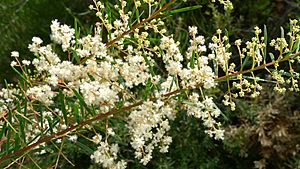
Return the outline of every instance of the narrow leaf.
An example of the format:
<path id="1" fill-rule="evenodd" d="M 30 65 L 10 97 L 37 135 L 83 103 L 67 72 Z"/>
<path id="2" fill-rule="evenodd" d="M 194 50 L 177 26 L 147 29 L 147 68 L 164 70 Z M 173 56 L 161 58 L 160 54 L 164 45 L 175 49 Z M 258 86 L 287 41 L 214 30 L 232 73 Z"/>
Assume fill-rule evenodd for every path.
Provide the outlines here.
<path id="1" fill-rule="evenodd" d="M 271 53 L 269 53 L 269 55 L 272 61 L 275 61 L 275 58 L 273 54 Z"/>
<path id="2" fill-rule="evenodd" d="M 195 52 L 193 50 L 192 55 L 190 62 L 190 67 L 193 68 L 195 67 Z"/>
<path id="3" fill-rule="evenodd" d="M 281 33 L 281 38 L 284 38 L 284 31 L 283 27 L 280 27 Z"/>
<path id="4" fill-rule="evenodd" d="M 267 51 L 267 47 L 268 43 L 267 45 L 268 39 L 267 28 L 265 24 L 264 26 L 264 43 L 265 45 L 263 57 L 264 57 L 264 63 L 266 63 Z"/>
<path id="5" fill-rule="evenodd" d="M 66 109 L 65 100 L 64 96 L 61 90 L 59 92 L 59 98 L 61 106 L 61 111 L 62 111 L 66 126 L 68 124 L 67 113 Z"/>
<path id="6" fill-rule="evenodd" d="M 90 147 L 86 146 L 87 145 L 80 142 L 81 141 L 76 141 L 75 144 L 79 147 L 80 147 L 83 152 L 87 155 L 90 155 L 94 152 Z"/>
<path id="7" fill-rule="evenodd" d="M 72 104 L 74 105 L 71 107 L 73 107 L 73 111 L 75 119 L 77 123 L 80 123 L 81 119 L 79 113 L 79 108 L 76 104 Z"/>
<path id="8" fill-rule="evenodd" d="M 48 115 L 46 118 L 48 122 L 50 131 L 51 131 L 52 134 L 53 132 L 53 126 L 52 128 L 53 124 L 53 123 L 50 117 Z"/>
<path id="9" fill-rule="evenodd" d="M 90 114 L 92 114 L 90 109 L 86 103 L 85 102 L 82 96 L 74 89 L 72 89 L 74 93 L 78 99 L 80 103 L 80 105 L 84 107 L 88 112 Z"/>
<path id="10" fill-rule="evenodd" d="M 183 7 L 185 8 L 175 9 L 167 12 L 167 14 L 168 14 L 172 15 L 178 13 L 186 12 L 198 9 L 202 7 L 201 5 L 195 5 L 197 6 Z"/>

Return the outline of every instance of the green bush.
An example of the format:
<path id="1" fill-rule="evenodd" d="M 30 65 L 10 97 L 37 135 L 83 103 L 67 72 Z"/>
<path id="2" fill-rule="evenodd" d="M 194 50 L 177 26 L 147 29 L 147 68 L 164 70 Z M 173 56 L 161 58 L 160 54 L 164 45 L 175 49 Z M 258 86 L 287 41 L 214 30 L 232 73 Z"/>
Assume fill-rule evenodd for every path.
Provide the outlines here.
<path id="1" fill-rule="evenodd" d="M 233 7 L 229 1 L 170 1 L 127 1 L 99 1 L 88 7 L 91 1 L 46 1 L 30 0 L 1 2 L 1 15 L 4 19 L 0 24 L 0 33 L 5 32 L 0 45 L 3 49 L 0 54 L 4 57 L 11 55 L 14 60 L 10 64 L 16 75 L 9 75 L 14 84 L 5 84 L 0 93 L 0 166 L 8 168 L 100 168 L 186 168 L 299 168 L 299 109 L 297 105 L 298 94 L 300 30 L 298 20 L 288 20 L 289 17 L 298 18 L 299 2 L 266 0 L 260 1 L 232 1 Z M 3 77 L 10 74 L 7 67 L 2 67 Z"/>

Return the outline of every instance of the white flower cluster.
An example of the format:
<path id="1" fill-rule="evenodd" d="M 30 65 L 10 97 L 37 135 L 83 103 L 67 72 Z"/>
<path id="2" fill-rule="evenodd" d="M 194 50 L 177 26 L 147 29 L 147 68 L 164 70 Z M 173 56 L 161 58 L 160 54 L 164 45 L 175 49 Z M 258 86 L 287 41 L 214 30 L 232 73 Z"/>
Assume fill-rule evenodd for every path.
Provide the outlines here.
<path id="1" fill-rule="evenodd" d="M 52 34 L 50 36 L 53 41 L 57 43 L 62 45 L 62 47 L 63 51 L 67 51 L 67 49 L 72 45 L 70 44 L 75 43 L 74 38 L 75 38 L 74 33 L 75 35 L 75 29 L 71 28 L 67 25 L 60 25 L 60 24 L 57 20 L 53 20 L 51 26 L 50 26 Z"/>
<path id="2" fill-rule="evenodd" d="M 16 99 L 17 99 L 15 95 L 18 95 L 20 91 L 18 89 L 14 88 L 10 89 L 6 88 L 2 88 L 0 91 L 0 104 L 9 103 Z M 14 87 L 11 85 L 9 85 L 9 87 Z"/>
<path id="3" fill-rule="evenodd" d="M 88 35 L 80 39 L 78 39 L 78 43 L 80 46 L 80 48 L 74 48 L 74 49 L 81 58 L 88 57 L 99 58 L 101 59 L 106 57 L 107 55 L 106 51 L 107 51 L 104 43 L 102 43 L 102 40 L 100 36 L 101 35 L 95 34 L 95 36 Z"/>
<path id="4" fill-rule="evenodd" d="M 145 84 L 145 83 L 150 77 L 148 66 L 145 60 L 142 56 L 138 55 L 133 55 L 135 56 L 130 56 L 129 55 L 128 62 L 123 62 L 120 60 L 118 60 L 118 65 L 115 66 L 118 68 L 119 68 L 120 75 L 124 78 L 125 82 L 125 85 L 130 88 L 137 86 L 140 84 L 146 85 Z"/>
<path id="5" fill-rule="evenodd" d="M 160 48 L 166 51 L 162 56 L 163 60 L 166 65 L 166 70 L 170 73 L 168 74 L 173 76 L 178 75 L 181 79 L 181 85 L 185 87 L 189 86 L 190 87 L 194 87 L 200 84 L 204 85 L 207 89 L 215 86 L 214 80 L 215 76 L 214 72 L 208 64 L 210 59 L 206 56 L 199 54 L 206 51 L 206 47 L 204 44 L 205 41 L 203 36 L 195 37 L 198 30 L 194 27 L 190 27 L 190 33 L 193 38 L 191 41 L 191 47 L 189 47 L 186 56 L 187 59 L 192 59 L 194 60 L 187 63 L 187 68 L 183 68 L 183 65 L 181 63 L 184 59 L 178 47 L 179 43 L 175 43 L 174 39 L 170 37 L 163 37 L 161 40 Z"/>
<path id="6" fill-rule="evenodd" d="M 229 11 L 233 9 L 233 5 L 231 1 L 229 0 L 218 0 L 220 4 L 224 5 L 224 9 L 226 10 L 230 10 Z M 217 0 L 212 0 L 212 2 L 215 2 Z"/>
<path id="7" fill-rule="evenodd" d="M 13 109 L 15 105 L 14 102 L 14 101 L 18 101 L 18 98 L 16 96 L 20 94 L 20 91 L 11 84 L 8 84 L 8 87 L 10 88 L 2 88 L 0 91 L 0 129 L 2 128 L 3 120 L 1 120 L 2 118 L 6 116 L 9 110 Z M 13 119 L 12 119 L 13 121 L 15 120 Z"/>
<path id="8" fill-rule="evenodd" d="M 115 169 L 125 169 L 127 165 L 127 163 L 123 160 L 117 161 L 117 154 L 119 151 L 119 146 L 116 144 L 109 145 L 107 141 L 100 141 L 101 139 L 101 135 L 98 134 L 98 138 L 97 141 L 99 145 L 97 149 L 91 156 L 91 159 L 96 162 L 94 163 L 101 164 L 104 168 Z"/>
<path id="9" fill-rule="evenodd" d="M 33 100 L 37 100 L 45 104 L 45 105 L 49 105 L 53 103 L 53 99 L 56 95 L 56 93 L 52 91 L 50 86 L 48 85 L 39 85 L 41 86 L 36 86 L 29 88 L 26 92 L 27 96 L 31 99 Z"/>
<path id="10" fill-rule="evenodd" d="M 200 84 L 201 84 L 205 87 L 204 88 L 208 89 L 215 86 L 215 82 L 214 81 L 215 75 L 211 67 L 208 65 L 209 63 L 210 58 L 202 54 L 207 51 L 207 49 L 204 43 L 205 43 L 205 38 L 202 36 L 197 36 L 197 29 L 194 25 L 193 27 L 189 27 L 189 32 L 192 38 L 190 41 L 190 47 L 188 47 L 185 57 L 189 60 L 187 67 L 182 69 L 179 75 L 180 76 L 182 80 L 181 85 L 184 86 L 189 86 L 194 87 Z"/>
<path id="11" fill-rule="evenodd" d="M 241 49 L 240 47 L 241 45 L 241 41 L 240 39 L 235 41 L 235 45 L 237 46 L 239 53 L 241 62 L 245 56 L 250 56 L 252 59 L 252 66 L 254 67 L 255 65 L 259 66 L 263 60 L 263 54 L 266 47 L 265 43 L 264 42 L 264 37 L 260 37 L 262 30 L 257 27 L 254 28 L 255 36 L 251 40 L 246 42 L 246 47 Z"/>
<path id="12" fill-rule="evenodd" d="M 170 128 L 169 119 L 172 120 L 175 118 L 176 113 L 174 103 L 167 104 L 159 100 L 155 102 L 149 101 L 146 102 L 130 113 L 129 117 L 128 126 L 131 136 L 131 144 L 135 151 L 135 157 L 139 159 L 141 163 L 145 165 L 151 160 L 153 151 L 155 147 L 159 147 L 162 154 L 168 152 L 169 145 L 172 141 L 171 137 L 166 135 Z"/>
<path id="13" fill-rule="evenodd" d="M 181 79 L 181 85 L 184 87 L 194 87 L 198 85 L 202 85 L 207 89 L 215 86 L 214 80 L 215 76 L 212 70 L 208 64 L 209 60 L 207 56 L 202 55 L 206 50 L 204 37 L 200 36 L 196 37 L 197 32 L 195 27 L 191 28 L 191 32 L 193 39 L 190 44 L 197 47 L 190 47 L 186 55 L 192 55 L 194 49 L 196 53 L 194 66 L 191 66 L 191 62 L 187 62 L 187 68 L 183 68 L 181 62 L 185 61 L 179 49 L 179 43 L 174 41 L 173 37 L 162 36 L 161 43 L 155 50 L 147 53 L 141 52 L 144 48 L 148 48 L 150 44 L 146 39 L 148 35 L 142 31 L 140 36 L 137 32 L 133 35 L 145 40 L 138 44 L 138 48 L 128 45 L 126 51 L 127 55 L 122 58 L 115 58 L 109 55 L 106 47 L 99 35 L 89 35 L 78 40 L 78 46 L 71 43 L 66 43 L 72 41 L 72 29 L 63 26 L 66 31 L 62 31 L 62 26 L 59 26 L 58 21 L 53 21 L 52 37 L 56 43 L 60 43 L 63 47 L 64 51 L 70 48 L 70 51 L 75 51 L 77 56 L 84 59 L 88 57 L 84 64 L 77 65 L 69 61 L 61 61 L 58 56 L 54 53 L 50 45 L 42 46 L 42 40 L 34 36 L 33 43 L 29 45 L 29 49 L 38 56 L 32 63 L 36 68 L 37 72 L 41 74 L 46 74 L 46 85 L 31 86 L 26 92 L 30 99 L 37 100 L 47 105 L 53 104 L 53 98 L 57 95 L 54 91 L 56 87 L 65 86 L 64 91 L 71 97 L 73 96 L 69 89 L 73 88 L 79 91 L 88 106 L 95 105 L 102 112 L 104 113 L 114 107 L 115 103 L 120 100 L 119 94 L 122 92 L 123 99 L 129 98 L 133 97 L 130 90 L 134 87 L 145 84 L 150 78 L 155 85 L 159 85 L 159 90 L 155 92 L 155 96 L 159 97 L 163 94 L 179 89 L 178 79 Z M 154 148 L 158 147 L 162 153 L 167 152 L 172 139 L 167 133 L 170 128 L 169 121 L 174 119 L 176 114 L 175 109 L 176 102 L 172 99 L 165 102 L 158 100 L 156 101 L 147 101 L 142 105 L 133 110 L 129 116 L 128 127 L 130 131 L 132 141 L 131 144 L 135 151 L 135 156 L 145 165 L 151 160 Z M 111 146 L 104 142 L 101 142 L 98 148 L 91 157 L 97 163 L 101 163 L 104 167 L 113 168 L 126 166 L 123 161 L 115 163 L 116 157 L 116 146 Z M 160 56 L 157 51 L 163 51 L 162 58 L 168 73 L 166 80 L 159 75 L 152 74 L 149 67 L 155 65 L 155 60 L 150 57 L 156 54 Z M 209 134 L 218 139 L 221 137 L 220 130 L 213 130 Z M 211 104 L 203 104 L 207 110 L 212 110 Z M 216 123 L 207 117 L 206 122 L 208 127 L 212 126 L 207 122 Z M 68 139 L 75 141 L 78 137 L 75 134 Z M 61 35 L 62 40 L 59 37 L 53 38 L 64 32 L 68 35 Z M 143 56 L 148 53 L 151 56 Z M 121 45 L 120 50 L 124 48 Z"/>
<path id="14" fill-rule="evenodd" d="M 209 134 L 212 138 L 213 137 L 218 140 L 219 139 L 224 139 L 224 130 L 220 129 L 221 124 L 214 119 L 218 118 L 221 113 L 219 109 L 213 101 L 211 97 L 204 96 L 206 97 L 201 102 L 199 99 L 199 95 L 196 93 L 194 93 L 189 96 L 189 102 L 186 103 L 187 110 L 187 114 L 203 120 L 203 124 L 209 129 L 205 131 L 205 132 Z"/>
<path id="15" fill-rule="evenodd" d="M 178 45 L 179 47 L 179 42 L 175 42 L 173 38 L 164 36 L 161 40 L 160 47 L 163 50 L 165 50 L 165 52 L 162 57 L 165 64 L 166 64 L 166 68 L 170 75 L 178 75 L 180 72 L 182 68 L 182 64 L 179 62 L 183 61 L 183 58 L 182 53 L 181 55 Z"/>
<path id="16" fill-rule="evenodd" d="M 214 59 L 218 65 L 222 68 L 224 72 L 226 72 L 228 68 L 229 62 L 229 60 L 232 54 L 228 49 L 231 47 L 229 43 L 225 43 L 228 41 L 228 37 L 227 36 L 223 36 L 223 38 L 221 34 L 222 32 L 221 30 L 217 30 L 217 36 L 213 36 L 212 39 L 213 43 L 211 43 L 210 42 L 209 47 L 212 51 L 212 54 L 209 55 L 209 58 Z"/>
<path id="17" fill-rule="evenodd" d="M 238 94 L 240 97 L 244 97 L 245 95 L 245 93 L 251 93 L 251 97 L 254 98 L 260 95 L 260 91 L 262 90 L 262 86 L 255 81 L 257 80 L 254 80 L 254 83 L 249 82 L 248 80 L 243 78 L 242 75 L 238 75 L 237 78 L 240 80 L 239 83 L 235 82 L 233 82 L 233 86 L 237 88 L 239 90 Z"/>
<path id="18" fill-rule="evenodd" d="M 271 46 L 272 46 L 276 49 L 274 50 L 283 51 L 286 53 L 290 51 L 289 50 L 287 47 L 289 46 L 288 43 L 287 43 L 285 38 L 277 38 L 276 40 L 274 39 L 271 40 L 270 45 Z"/>
<path id="19" fill-rule="evenodd" d="M 113 87 L 111 81 L 115 81 L 118 80 L 116 71 L 118 70 L 112 67 L 112 63 L 108 61 L 113 61 L 109 55 L 107 55 L 105 46 L 102 42 L 98 35 L 93 36 L 89 35 L 78 40 L 79 48 L 77 49 L 69 44 L 65 45 L 63 48 L 72 48 L 76 51 L 78 56 L 85 57 L 94 56 L 87 61 L 85 65 L 76 65 L 69 61 L 61 61 L 57 55 L 52 50 L 51 45 L 43 46 L 41 45 L 42 41 L 40 38 L 34 37 L 33 42 L 29 47 L 30 50 L 40 57 L 33 59 L 33 64 L 38 72 L 42 74 L 46 72 L 47 81 L 50 85 L 55 86 L 59 85 L 60 83 L 72 88 L 79 89 L 88 105 L 112 105 L 114 101 L 118 101 L 117 95 L 118 91 Z M 70 40 L 73 29 L 69 28 L 66 25 L 60 26 L 56 20 L 51 24 L 52 36 L 56 38 L 55 42 L 63 44 L 66 44 L 66 39 Z M 34 96 L 35 99 L 42 101 L 47 101 L 47 104 L 51 103 L 52 95 L 48 96 L 44 93 L 40 93 L 45 90 L 39 86 L 35 86 L 29 90 L 29 94 Z M 95 58 L 104 59 L 104 61 L 100 63 L 96 62 Z M 66 34 L 65 36 L 61 35 L 61 39 L 53 35 Z M 107 111 L 108 107 L 103 106 L 101 110 Z M 48 85 L 49 92 L 51 88 Z M 89 77 L 93 76 L 94 80 Z M 62 31 L 63 28 L 66 31 Z M 48 100 L 44 99 L 48 97 Z"/>
<path id="20" fill-rule="evenodd" d="M 84 98 L 84 99 L 88 105 L 100 105 L 106 103 L 104 104 L 109 104 L 111 105 L 119 100 L 117 91 L 112 90 L 111 88 L 111 84 L 109 83 L 100 83 L 97 81 L 92 81 L 90 82 L 84 82 L 81 84 L 80 85 L 80 90 Z"/>

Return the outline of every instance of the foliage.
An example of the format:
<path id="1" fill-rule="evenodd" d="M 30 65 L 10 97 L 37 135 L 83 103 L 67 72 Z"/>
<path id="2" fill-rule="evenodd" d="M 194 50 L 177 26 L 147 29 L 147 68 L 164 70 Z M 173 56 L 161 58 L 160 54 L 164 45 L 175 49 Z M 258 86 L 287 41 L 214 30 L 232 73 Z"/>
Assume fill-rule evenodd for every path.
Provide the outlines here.
<path id="1" fill-rule="evenodd" d="M 240 1 L 231 1 L 242 8 L 232 8 L 230 1 L 209 2 L 205 1 L 128 1 L 94 1 L 89 12 L 79 13 L 73 12 L 81 9 L 78 5 L 65 1 L 61 1 L 67 12 L 74 17 L 64 21 L 74 28 L 53 20 L 51 24 L 50 42 L 47 37 L 34 37 L 28 48 L 34 55 L 33 59 L 19 57 L 19 52 L 13 51 L 10 55 L 16 60 L 11 62 L 12 69 L 20 76 L 17 84 L 8 84 L 1 90 L 0 139 L 0 167 L 52 168 L 125 168 L 208 168 L 295 168 L 299 166 L 299 149 L 298 144 L 299 112 L 296 104 L 299 74 L 299 24 L 297 20 L 290 20 L 290 29 L 280 28 L 279 39 L 275 34 L 277 30 L 262 25 L 266 22 L 252 18 L 246 20 L 242 17 L 234 18 L 240 14 L 253 16 L 252 8 L 257 9 L 260 16 L 268 16 L 281 6 L 271 7 L 275 3 L 283 3 L 265 0 L 258 3 L 248 3 L 246 10 Z M 44 5 L 50 5 L 45 1 L 24 1 L 21 6 L 24 15 L 7 15 L 10 21 L 14 19 L 20 23 L 25 18 L 24 23 L 38 22 L 25 17 L 27 15 L 25 6 L 38 9 Z M 288 14 L 296 17 L 297 3 L 287 1 L 283 6 L 290 11 L 284 16 L 274 16 L 274 19 L 286 18 Z M 11 37 L 16 41 L 21 38 L 8 33 L 5 38 Z M 250 30 L 248 25 L 260 25 L 262 29 L 258 27 Z M 241 36 L 249 41 L 244 43 L 238 38 Z M 97 17 L 89 16 L 94 10 Z M 273 90 L 283 95 L 274 94 Z M 10 5 L 6 3 L 3 8 Z"/>

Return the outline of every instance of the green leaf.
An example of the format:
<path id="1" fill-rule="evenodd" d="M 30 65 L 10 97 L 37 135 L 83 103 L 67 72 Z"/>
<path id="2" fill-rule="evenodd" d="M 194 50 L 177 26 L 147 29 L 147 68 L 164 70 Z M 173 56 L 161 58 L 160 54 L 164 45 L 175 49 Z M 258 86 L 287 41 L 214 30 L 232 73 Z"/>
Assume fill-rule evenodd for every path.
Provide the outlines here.
<path id="1" fill-rule="evenodd" d="M 192 55 L 190 62 L 190 67 L 193 69 L 195 66 L 195 53 L 193 50 Z"/>
<path id="2" fill-rule="evenodd" d="M 295 53 L 298 53 L 300 45 L 300 40 L 298 39 L 297 41 L 297 45 Z"/>
<path id="3" fill-rule="evenodd" d="M 281 33 L 281 38 L 284 38 L 284 31 L 283 27 L 280 27 Z"/>
<path id="4" fill-rule="evenodd" d="M 79 147 L 80 147 L 83 152 L 87 155 L 90 155 L 95 151 L 90 148 L 91 147 L 85 146 L 88 144 L 84 144 L 79 141 L 76 141 L 75 144 Z"/>
<path id="5" fill-rule="evenodd" d="M 241 70 L 243 70 L 243 69 L 246 65 L 250 57 L 247 55 L 245 58 L 241 67 Z"/>
<path id="6" fill-rule="evenodd" d="M 85 102 L 83 98 L 79 93 L 80 92 L 78 92 L 74 89 L 72 89 L 75 95 L 79 101 L 80 105 L 86 109 L 89 114 L 93 114 L 92 113 L 90 109 L 86 103 Z"/>
<path id="7" fill-rule="evenodd" d="M 53 126 L 52 128 L 53 124 L 53 123 L 50 117 L 48 115 L 46 118 L 49 124 L 49 128 L 51 132 L 52 134 L 53 132 Z"/>
<path id="8" fill-rule="evenodd" d="M 26 139 L 25 130 L 25 126 L 27 119 L 25 119 L 20 115 L 16 115 L 20 123 L 18 124 L 20 124 L 19 127 L 20 129 L 19 136 L 25 143 Z M 27 103 L 25 99 L 24 102 L 24 111 L 23 115 L 26 116 L 27 108 Z M 17 111 L 20 113 L 22 113 L 20 104 L 18 101 L 17 106 Z"/>
<path id="9" fill-rule="evenodd" d="M 79 113 L 79 107 L 75 104 L 72 105 L 72 106 L 75 119 L 78 124 L 79 122 L 80 124 L 81 120 Z"/>
<path id="10" fill-rule="evenodd" d="M 64 96 L 61 90 L 60 89 L 59 94 L 58 96 L 60 101 L 61 107 L 61 111 L 62 111 L 66 126 L 68 124 L 67 113 L 66 109 L 65 100 Z"/>
<path id="11" fill-rule="evenodd" d="M 264 26 L 264 43 L 265 45 L 263 57 L 264 57 L 264 65 L 266 63 L 267 51 L 267 47 L 268 43 L 267 45 L 268 39 L 268 35 L 267 37 L 268 33 L 267 35 L 267 28 L 265 24 Z"/>
<path id="12" fill-rule="evenodd" d="M 146 84 L 146 87 L 144 93 L 143 91 L 144 95 L 144 100 L 147 100 L 149 95 L 150 95 L 152 86 L 151 80 L 149 79 Z"/>
<path id="13" fill-rule="evenodd" d="M 269 53 L 269 55 L 272 61 L 274 62 L 275 60 L 275 58 L 273 54 L 271 53 Z"/>
<path id="14" fill-rule="evenodd" d="M 79 48 L 78 40 L 80 37 L 80 32 L 81 30 L 79 26 L 78 28 L 78 21 L 74 16 L 74 20 L 75 36 L 75 47 L 76 49 Z M 72 54 L 73 54 L 72 61 L 73 63 L 74 59 L 75 59 L 78 64 L 80 63 L 80 59 L 77 54 L 78 53 L 74 50 Z"/>
<path id="15" fill-rule="evenodd" d="M 169 11 L 165 12 L 165 14 L 170 14 L 171 15 L 179 13 L 186 12 L 198 9 L 202 7 L 201 5 L 194 5 L 196 6 L 191 6 L 178 9 L 176 9 Z"/>
<path id="16" fill-rule="evenodd" d="M 22 138 L 25 143 L 26 143 L 25 127 L 25 120 L 21 120 L 23 121 L 20 121 L 20 134 L 21 140 Z"/>
<path id="17" fill-rule="evenodd" d="M 15 68 L 13 66 L 12 68 L 24 81 L 28 84 L 30 84 L 25 76 Z"/>
<path id="18" fill-rule="evenodd" d="M 18 134 L 15 134 L 14 137 L 14 143 L 15 147 L 14 145 L 14 151 L 16 151 L 21 147 L 21 143 L 20 138 Z"/>
<path id="19" fill-rule="evenodd" d="M 258 77 L 254 78 L 251 76 L 249 76 L 243 75 L 243 78 L 248 79 L 259 81 L 261 82 L 274 83 L 276 84 L 276 82 L 272 80 L 262 79 Z"/>

